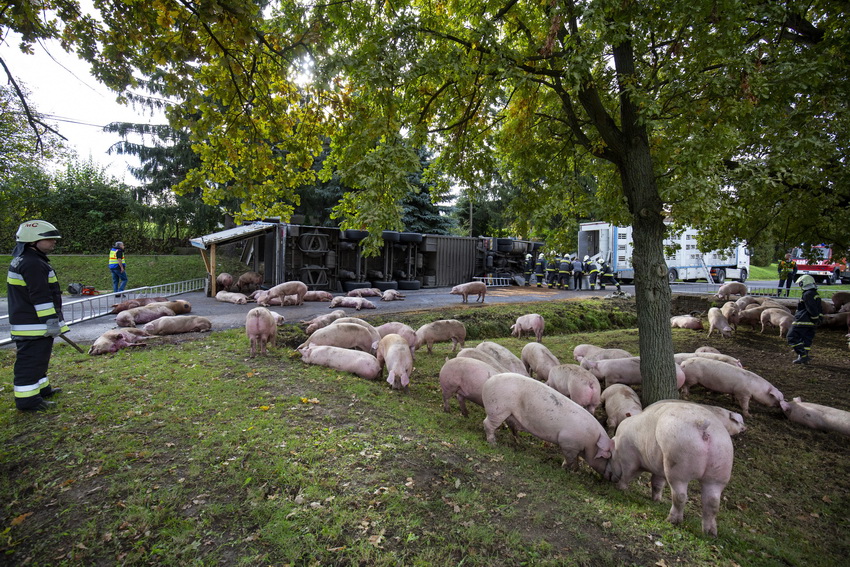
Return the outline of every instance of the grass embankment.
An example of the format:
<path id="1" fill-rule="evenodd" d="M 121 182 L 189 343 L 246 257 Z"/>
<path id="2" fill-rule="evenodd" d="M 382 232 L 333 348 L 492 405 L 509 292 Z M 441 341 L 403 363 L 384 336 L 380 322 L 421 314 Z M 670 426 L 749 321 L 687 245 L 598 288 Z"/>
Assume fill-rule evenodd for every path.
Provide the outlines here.
<path id="1" fill-rule="evenodd" d="M 191 255 L 167 256 L 140 256 L 128 255 L 127 260 L 128 289 L 182 281 L 206 277 L 206 268 L 200 253 Z M 56 272 L 64 293 L 69 284 L 74 282 L 95 287 L 98 291 L 112 293 L 112 277 L 107 262 L 107 256 L 62 255 L 51 255 L 50 260 L 51 264 Z M 236 259 L 220 256 L 217 260 L 217 272 L 227 271 L 238 275 L 250 269 Z M 0 255 L 0 265 L 5 273 L 11 260 L 10 255 Z M 0 287 L 0 295 L 6 296 L 6 285 Z"/>
<path id="2" fill-rule="evenodd" d="M 683 526 L 675 527 L 664 521 L 671 502 L 652 503 L 645 477 L 622 493 L 583 464 L 578 471 L 563 471 L 558 449 L 522 433 L 517 443 L 502 429 L 494 449 L 483 440 L 481 408 L 470 403 L 470 418 L 462 418 L 453 399 L 451 414 L 442 413 L 438 374 L 451 348 L 439 343 L 432 355 L 419 351 L 409 395 L 391 391 L 383 380 L 370 382 L 342 372 L 303 364 L 292 347 L 304 338 L 302 330 L 287 324 L 270 356 L 249 359 L 245 333 L 233 330 L 95 357 L 82 356 L 64 345 L 57 346 L 50 375 L 54 384 L 65 388 L 58 411 L 30 416 L 11 409 L 11 351 L 0 351 L 5 407 L 0 413 L 0 494 L 3 537 L 0 550 L 10 564 L 49 565 L 474 565 L 698 565 L 838 565 L 849 555 L 848 444 L 789 423 L 778 410 L 753 404 L 749 430 L 735 440 L 736 460 L 731 482 L 724 493 L 717 540 L 700 534 L 699 489 L 693 484 Z M 563 361 L 570 361 L 573 346 L 586 342 L 638 351 L 634 315 L 600 300 L 538 303 L 525 306 L 573 333 L 544 337 L 544 344 Z M 483 337 L 495 340 L 518 354 L 525 343 L 505 333 L 521 306 L 472 306 L 387 316 L 363 315 L 376 325 L 392 318 L 414 325 L 441 318 L 460 318 L 468 327 L 470 347 Z M 787 348 L 779 338 L 753 334 L 768 366 Z M 804 369 L 782 369 L 788 380 L 779 387 L 809 397 Z M 678 351 L 691 351 L 705 340 L 705 333 L 673 330 Z M 740 340 L 712 337 L 711 344 L 729 352 Z M 850 409 L 846 391 L 836 388 L 840 406 Z M 732 401 L 713 395 L 709 401 L 737 409 Z M 818 347 L 825 353 L 831 338 L 818 336 Z"/>

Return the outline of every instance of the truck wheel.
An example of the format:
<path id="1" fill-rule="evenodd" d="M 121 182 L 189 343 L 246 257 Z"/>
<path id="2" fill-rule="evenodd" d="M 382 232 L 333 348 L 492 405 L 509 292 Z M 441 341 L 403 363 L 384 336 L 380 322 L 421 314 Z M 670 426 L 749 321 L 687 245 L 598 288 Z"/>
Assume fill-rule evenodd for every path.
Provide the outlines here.
<path id="1" fill-rule="evenodd" d="M 746 282 L 748 275 L 748 273 L 746 269 L 741 269 L 740 272 L 740 278 L 737 280 L 742 283 Z"/>
<path id="2" fill-rule="evenodd" d="M 839 280 L 839 276 L 837 273 L 833 273 L 831 274 L 825 278 L 824 283 L 827 285 L 834 285 Z"/>
<path id="3" fill-rule="evenodd" d="M 716 274 L 716 278 L 715 276 L 716 283 L 723 284 L 725 281 L 726 277 L 726 273 L 724 269 L 717 269 Z"/>
<path id="4" fill-rule="evenodd" d="M 421 286 L 421 282 L 418 280 L 398 280 L 398 290 L 419 290 Z"/>
<path id="5" fill-rule="evenodd" d="M 671 284 L 675 282 L 678 278 L 678 273 L 676 269 L 669 269 L 668 272 L 668 282 Z"/>

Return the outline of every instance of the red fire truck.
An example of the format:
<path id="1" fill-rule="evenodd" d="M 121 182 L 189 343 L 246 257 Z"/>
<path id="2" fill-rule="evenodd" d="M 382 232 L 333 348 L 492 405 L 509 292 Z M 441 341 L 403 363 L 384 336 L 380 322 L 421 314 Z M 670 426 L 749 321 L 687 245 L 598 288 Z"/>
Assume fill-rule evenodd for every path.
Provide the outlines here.
<path id="1" fill-rule="evenodd" d="M 827 245 L 813 245 L 807 249 L 799 247 L 792 250 L 792 259 L 797 265 L 797 275 L 812 275 L 817 282 L 831 285 L 839 282 L 844 283 L 850 283 L 850 269 L 847 264 L 846 258 L 842 256 L 835 256 L 831 247 Z"/>

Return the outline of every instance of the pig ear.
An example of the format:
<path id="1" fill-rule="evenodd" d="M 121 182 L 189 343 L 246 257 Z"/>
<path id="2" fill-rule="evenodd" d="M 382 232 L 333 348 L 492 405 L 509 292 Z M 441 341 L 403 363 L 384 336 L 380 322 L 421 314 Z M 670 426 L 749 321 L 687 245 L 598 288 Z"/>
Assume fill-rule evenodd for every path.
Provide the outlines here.
<path id="1" fill-rule="evenodd" d="M 390 386 L 394 386 L 395 380 L 395 374 L 393 370 L 389 371 L 388 376 L 386 380 L 390 385 Z"/>
<path id="2" fill-rule="evenodd" d="M 614 448 L 614 441 L 610 438 L 605 433 L 601 433 L 597 441 L 597 448 L 598 450 L 595 458 L 599 458 L 610 459 Z"/>

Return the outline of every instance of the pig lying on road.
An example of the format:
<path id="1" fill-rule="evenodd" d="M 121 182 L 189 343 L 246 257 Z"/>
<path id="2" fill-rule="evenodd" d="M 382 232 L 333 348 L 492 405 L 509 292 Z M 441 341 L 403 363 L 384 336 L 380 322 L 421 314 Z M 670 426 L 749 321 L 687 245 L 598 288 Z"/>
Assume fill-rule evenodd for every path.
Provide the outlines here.
<path id="1" fill-rule="evenodd" d="M 225 302 L 236 304 L 245 304 L 248 302 L 248 298 L 245 294 L 234 292 L 223 291 L 219 291 L 215 297 L 216 301 Z"/>
<path id="2" fill-rule="evenodd" d="M 358 311 L 362 309 L 374 309 L 376 308 L 375 304 L 368 300 L 360 297 L 354 297 L 336 296 L 330 303 L 329 308 L 341 307 L 354 308 Z"/>
<path id="3" fill-rule="evenodd" d="M 334 295 L 327 291 L 319 290 L 311 290 L 306 293 L 304 297 L 304 301 L 317 302 L 331 301 Z"/>
<path id="4" fill-rule="evenodd" d="M 614 449 L 604 475 L 622 490 L 626 489 L 633 478 L 643 470 L 651 473 L 652 498 L 657 502 L 661 500 L 665 483 L 669 483 L 672 495 L 672 505 L 667 520 L 674 524 L 682 523 L 687 497 L 688 483 L 692 480 L 699 480 L 701 487 L 703 533 L 717 536 L 716 520 L 723 490 L 730 480 L 734 455 L 731 437 L 713 412 L 697 404 L 683 403 L 659 403 L 650 405 L 639 414 L 621 422 L 613 439 Z"/>
<path id="5" fill-rule="evenodd" d="M 382 301 L 387 301 L 404 300 L 406 296 L 402 294 L 397 290 L 393 289 L 389 289 L 382 293 L 384 294 L 380 297 Z"/>
<path id="6" fill-rule="evenodd" d="M 482 282 L 474 281 L 454 286 L 450 292 L 450 294 L 463 296 L 462 303 L 468 303 L 468 295 L 473 294 L 479 295 L 475 302 L 481 301 L 483 303 L 486 295 L 487 285 Z"/>
<path id="7" fill-rule="evenodd" d="M 167 298 L 163 297 L 156 297 L 152 298 L 146 297 L 148 298 L 138 298 L 126 301 L 113 305 L 110 313 L 117 314 L 123 311 L 136 307 L 144 306 L 152 303 L 167 302 Z"/>
<path id="8" fill-rule="evenodd" d="M 578 464 L 577 458 L 580 453 L 586 462 L 600 474 L 604 474 L 614 444 L 597 420 L 592 415 L 565 396 L 535 379 L 513 373 L 502 373 L 492 376 L 483 384 L 482 399 L 487 416 L 483 422 L 487 441 L 492 445 L 496 445 L 495 430 L 508 419 L 512 419 L 518 428 L 540 439 L 558 445 L 564 457 L 563 466 L 575 469 Z"/>
<path id="9" fill-rule="evenodd" d="M 148 305 L 134 308 L 123 311 L 118 314 L 116 318 L 116 324 L 120 327 L 134 327 L 138 324 L 147 323 L 164 316 L 172 316 L 176 314 L 172 309 L 166 307 L 164 303 L 153 303 Z"/>
<path id="10" fill-rule="evenodd" d="M 537 342 L 542 342 L 542 338 L 544 331 L 545 324 L 544 319 L 541 315 L 534 313 L 520 316 L 516 320 L 515 324 L 511 326 L 511 336 L 522 339 L 526 333 L 530 334 L 534 334 Z"/>

